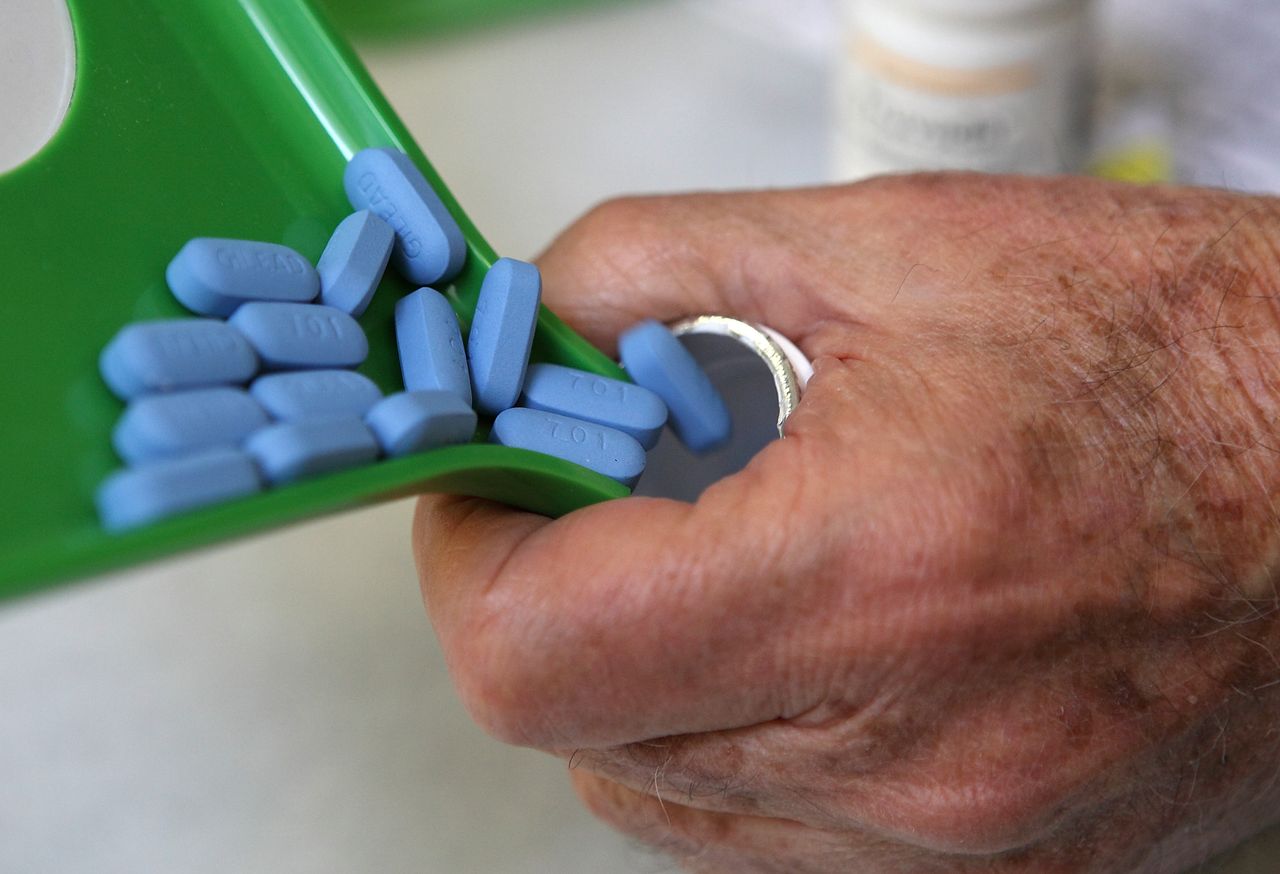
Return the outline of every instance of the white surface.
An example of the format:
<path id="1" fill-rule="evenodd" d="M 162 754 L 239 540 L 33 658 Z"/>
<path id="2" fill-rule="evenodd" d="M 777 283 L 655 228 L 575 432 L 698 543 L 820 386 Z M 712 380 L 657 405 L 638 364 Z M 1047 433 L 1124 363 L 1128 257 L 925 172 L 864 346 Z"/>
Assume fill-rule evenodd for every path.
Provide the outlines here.
<path id="1" fill-rule="evenodd" d="M 308 525 L 6 607 L 0 613 L 0 858 L 1 872 L 425 872 L 429 874 L 577 874 L 668 870 L 665 863 L 635 852 L 577 808 L 560 762 L 488 741 L 458 706 L 421 608 L 408 543 L 411 504 L 401 503 Z M 697 2 L 642 5 L 479 35 L 450 44 L 371 51 L 370 67 L 473 218 L 504 254 L 530 256 L 572 218 L 602 197 L 623 191 L 804 183 L 824 177 L 825 70 L 794 42 L 770 42 L 768 27 L 729 27 Z M 1275 874 L 1274 852 L 1254 849 L 1254 864 L 1234 871 Z"/>
<path id="2" fill-rule="evenodd" d="M 0 173 L 13 168 L 38 152 L 52 137 L 60 126 L 70 102 L 75 75 L 74 38 L 66 0 L 1 0 L 0 5 L 0 120 Z"/>

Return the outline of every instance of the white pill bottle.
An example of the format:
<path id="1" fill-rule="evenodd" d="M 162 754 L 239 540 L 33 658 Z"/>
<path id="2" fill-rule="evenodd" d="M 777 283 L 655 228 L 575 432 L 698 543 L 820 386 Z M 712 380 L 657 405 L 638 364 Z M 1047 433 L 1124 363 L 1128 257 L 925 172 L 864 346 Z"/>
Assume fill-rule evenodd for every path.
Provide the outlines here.
<path id="1" fill-rule="evenodd" d="M 1086 157 L 1092 87 L 1088 0 L 844 0 L 845 39 L 837 67 L 834 158 L 834 173 L 843 180 L 891 172 L 952 169 L 1031 174 L 1079 171 Z"/>

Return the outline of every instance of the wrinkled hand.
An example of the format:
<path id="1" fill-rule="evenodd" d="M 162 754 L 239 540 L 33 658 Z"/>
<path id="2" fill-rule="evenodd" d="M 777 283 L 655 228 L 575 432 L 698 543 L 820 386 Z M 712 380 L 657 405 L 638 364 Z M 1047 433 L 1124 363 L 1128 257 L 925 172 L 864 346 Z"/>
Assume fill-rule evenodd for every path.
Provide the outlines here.
<path id="1" fill-rule="evenodd" d="M 623 200 L 603 205 L 568 231 L 542 258 L 548 304 L 604 349 L 634 320 L 719 312 L 769 324 L 799 342 L 817 371 L 782 440 L 691 505 L 639 497 L 592 507 L 554 521 L 473 499 L 424 497 L 414 528 L 426 602 L 462 696 L 479 723 L 499 739 L 564 755 L 585 803 L 614 826 L 671 852 L 690 870 L 736 872 L 1176 872 L 1280 816 L 1280 633 L 1276 494 L 1280 493 L 1280 205 L 1209 191 L 1129 188 L 1088 181 L 943 176 L 895 178 L 835 189 Z"/>

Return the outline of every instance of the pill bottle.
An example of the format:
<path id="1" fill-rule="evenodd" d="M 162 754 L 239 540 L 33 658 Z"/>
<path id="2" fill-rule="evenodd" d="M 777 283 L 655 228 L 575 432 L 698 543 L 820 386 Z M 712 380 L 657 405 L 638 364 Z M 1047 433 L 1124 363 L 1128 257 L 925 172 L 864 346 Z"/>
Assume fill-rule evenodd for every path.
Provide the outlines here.
<path id="1" fill-rule="evenodd" d="M 701 455 L 691 452 L 666 428 L 648 457 L 645 471 L 633 494 L 692 502 L 709 486 L 743 469 L 764 447 L 785 434 L 785 423 L 798 404 L 813 372 L 812 364 L 791 341 L 769 327 L 719 315 L 701 315 L 668 326 L 708 376 L 724 401 L 732 419 L 732 434 L 727 444 Z"/>
<path id="2" fill-rule="evenodd" d="M 1091 79 L 1088 0 L 844 0 L 845 38 L 836 65 L 834 171 L 843 180 L 884 173 L 942 169 L 1038 174 L 1078 171 L 1085 161 L 1089 126 Z"/>

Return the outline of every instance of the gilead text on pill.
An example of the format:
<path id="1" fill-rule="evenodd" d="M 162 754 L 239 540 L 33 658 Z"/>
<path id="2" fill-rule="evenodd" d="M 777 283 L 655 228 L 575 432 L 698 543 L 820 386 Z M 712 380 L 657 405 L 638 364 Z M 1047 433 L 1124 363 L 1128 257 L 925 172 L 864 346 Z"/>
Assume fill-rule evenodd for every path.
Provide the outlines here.
<path id="1" fill-rule="evenodd" d="M 195 238 L 186 243 L 167 267 L 166 279 L 173 294 L 187 308 L 201 315 L 227 317 L 242 303 L 252 300 L 295 302 L 310 302 L 319 294 L 319 278 L 311 264 L 299 253 L 283 245 L 255 241 L 213 238 Z"/>
<path id="2" fill-rule="evenodd" d="M 357 153 L 350 161 L 344 174 L 344 187 L 353 208 L 370 210 L 393 228 L 396 238 L 391 261 L 404 278 L 419 285 L 428 285 L 450 280 L 461 270 L 467 254 L 466 243 L 460 229 L 444 204 L 409 157 L 396 149 L 370 148 Z"/>

